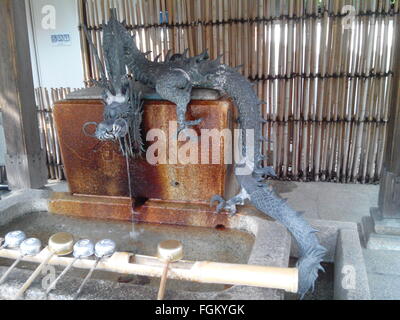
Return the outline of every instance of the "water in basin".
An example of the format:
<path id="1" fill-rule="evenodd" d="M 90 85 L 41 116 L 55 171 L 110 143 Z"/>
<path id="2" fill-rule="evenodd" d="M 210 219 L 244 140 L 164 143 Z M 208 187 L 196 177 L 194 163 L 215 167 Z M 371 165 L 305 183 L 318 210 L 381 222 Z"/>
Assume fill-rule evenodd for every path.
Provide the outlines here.
<path id="1" fill-rule="evenodd" d="M 157 245 L 160 241 L 171 239 L 179 240 L 183 243 L 185 260 L 199 261 L 204 260 L 231 263 L 247 263 L 255 238 L 247 232 L 229 229 L 219 229 L 169 225 L 149 224 L 143 223 L 135 224 L 134 233 L 132 223 L 68 217 L 60 215 L 56 215 L 45 212 L 39 213 L 32 213 L 16 218 L 7 225 L 0 226 L 0 235 L 4 235 L 8 232 L 14 230 L 22 230 L 30 237 L 38 237 L 45 245 L 50 236 L 57 232 L 69 232 L 73 234 L 76 240 L 88 238 L 95 242 L 105 238 L 114 240 L 117 244 L 117 250 L 152 256 L 156 255 Z M 139 276 L 133 276 L 97 271 L 92 278 L 131 283 L 131 284 L 159 286 L 159 279 Z M 218 291 L 226 289 L 226 285 L 202 284 L 175 280 L 170 280 L 167 287 L 173 290 L 196 291 Z M 87 271 L 74 269 L 69 275 L 83 277 Z M 34 269 L 37 265 L 29 263 L 21 263 L 20 268 Z M 0 265 L 10 265 L 13 261 L 6 259 L 0 259 Z"/>

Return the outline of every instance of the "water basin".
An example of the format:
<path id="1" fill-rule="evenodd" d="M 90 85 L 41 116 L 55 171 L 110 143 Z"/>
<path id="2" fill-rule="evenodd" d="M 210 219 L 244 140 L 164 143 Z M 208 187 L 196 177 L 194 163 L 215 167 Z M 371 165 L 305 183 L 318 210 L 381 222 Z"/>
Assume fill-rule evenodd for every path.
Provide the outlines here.
<path id="1" fill-rule="evenodd" d="M 290 237 L 285 228 L 276 223 L 247 214 L 239 214 L 226 220 L 226 225 L 215 225 L 214 227 L 184 226 L 154 223 L 136 223 L 88 218 L 74 217 L 58 214 L 49 213 L 49 204 L 53 194 L 38 190 L 28 190 L 14 193 L 11 197 L 4 197 L 0 204 L 0 233 L 1 237 L 11 230 L 22 230 L 30 237 L 38 237 L 45 245 L 52 234 L 63 231 L 72 233 L 76 240 L 87 238 L 96 241 L 105 238 L 113 239 L 117 244 L 117 251 L 123 251 L 141 255 L 155 256 L 158 242 L 168 239 L 176 239 L 183 243 L 185 260 L 198 261 L 212 261 L 225 263 L 262 265 L 266 266 L 287 267 L 290 247 Z M 104 271 L 96 271 L 81 296 L 82 299 L 155 299 L 160 279 L 126 274 L 120 274 Z M 283 290 L 242 286 L 234 286 L 219 284 L 200 283 L 169 279 L 165 299 L 211 299 L 283 299 Z M 34 263 L 22 262 L 5 283 L 0 286 L 0 299 L 11 299 L 38 264 Z M 57 286 L 57 289 L 50 294 L 49 299 L 71 299 L 88 270 L 74 268 Z M 44 274 L 34 282 L 25 295 L 26 299 L 44 299 L 43 282 L 45 278 Z M 2 258 L 0 262 L 0 275 L 14 261 Z M 55 273 L 59 274 L 62 268 L 58 266 Z"/>
<path id="2" fill-rule="evenodd" d="M 68 232 L 74 235 L 75 240 L 88 238 L 95 242 L 105 238 L 114 240 L 117 244 L 117 250 L 152 256 L 156 255 L 157 244 L 163 240 L 174 239 L 183 242 L 185 260 L 200 261 L 204 260 L 231 263 L 247 264 L 254 241 L 254 236 L 246 232 L 232 229 L 216 229 L 197 227 L 139 223 L 134 225 L 129 222 L 108 221 L 92 219 L 77 218 L 51 214 L 47 212 L 32 212 L 14 219 L 9 223 L 0 227 L 0 234 L 5 234 L 11 230 L 22 230 L 30 237 L 38 237 L 44 245 L 51 235 L 57 232 Z M 131 276 L 127 277 L 123 275 L 99 271 L 95 273 L 94 278 L 158 286 L 159 279 Z M 181 290 L 196 291 L 213 291 L 226 289 L 224 285 L 198 284 L 171 280 L 168 287 Z M 12 261 L 5 259 L 0 259 L 0 265 L 9 265 Z M 30 269 L 35 268 L 34 264 L 25 263 L 20 266 Z M 70 273 L 79 276 L 82 272 L 77 269 Z"/>

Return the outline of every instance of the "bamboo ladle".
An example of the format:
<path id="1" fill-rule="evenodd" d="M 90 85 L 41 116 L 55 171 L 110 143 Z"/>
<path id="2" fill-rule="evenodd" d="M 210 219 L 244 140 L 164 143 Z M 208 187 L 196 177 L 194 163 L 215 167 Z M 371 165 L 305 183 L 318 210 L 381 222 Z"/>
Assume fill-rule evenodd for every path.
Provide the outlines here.
<path id="1" fill-rule="evenodd" d="M 78 259 L 87 258 L 93 255 L 94 253 L 94 246 L 93 242 L 88 239 L 84 239 L 77 242 L 76 242 L 73 248 L 73 254 L 74 258 L 65 268 L 61 273 L 49 286 L 46 291 L 46 297 L 47 297 L 51 290 L 55 289 L 56 285 L 63 276 L 72 268 L 74 264 Z"/>
<path id="2" fill-rule="evenodd" d="M 15 231 L 14 231 L 7 233 L 1 246 L 0 249 L 6 248 L 13 249 L 18 248 L 22 242 L 26 239 L 26 236 L 24 232 L 19 230 Z"/>
<path id="3" fill-rule="evenodd" d="M 2 284 L 7 278 L 12 271 L 25 256 L 34 256 L 41 252 L 41 242 L 39 239 L 35 238 L 28 238 L 28 239 L 23 240 L 19 247 L 20 251 L 20 255 L 9 268 L 3 275 L 0 279 L 0 284 Z"/>
<path id="4" fill-rule="evenodd" d="M 69 255 L 73 250 L 73 246 L 74 240 L 72 235 L 68 233 L 64 232 L 60 232 L 51 236 L 48 243 L 48 248 L 50 253 L 42 262 L 36 269 L 24 284 L 19 290 L 14 298 L 14 300 L 18 299 L 23 296 L 25 292 L 39 275 L 43 268 L 47 265 L 50 260 L 54 255 L 61 256 Z"/>
<path id="5" fill-rule="evenodd" d="M 88 282 L 92 275 L 95 270 L 102 259 L 112 256 L 115 251 L 116 247 L 116 243 L 112 240 L 108 239 L 103 239 L 95 244 L 95 251 L 96 261 L 83 281 L 73 298 L 73 300 L 76 300 L 79 296 L 86 283 Z"/>
<path id="6" fill-rule="evenodd" d="M 166 284 L 168 276 L 169 267 L 170 263 L 178 261 L 183 258 L 183 248 L 182 243 L 176 240 L 166 240 L 158 244 L 157 254 L 159 259 L 165 263 L 163 270 L 162 277 L 161 275 L 160 285 L 158 293 L 157 300 L 163 300 L 165 294 Z"/>

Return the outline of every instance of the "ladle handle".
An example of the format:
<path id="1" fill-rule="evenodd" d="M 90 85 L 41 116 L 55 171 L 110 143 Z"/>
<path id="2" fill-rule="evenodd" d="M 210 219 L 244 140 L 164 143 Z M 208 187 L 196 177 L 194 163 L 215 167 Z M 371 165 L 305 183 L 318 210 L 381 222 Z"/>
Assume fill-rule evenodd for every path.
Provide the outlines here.
<path id="1" fill-rule="evenodd" d="M 158 293 L 157 300 L 163 300 L 164 298 L 168 273 L 169 269 L 169 265 L 170 263 L 171 262 L 167 261 L 164 266 L 159 289 Z"/>
<path id="2" fill-rule="evenodd" d="M 36 269 L 24 284 L 18 292 L 14 298 L 14 300 L 16 300 L 20 298 L 30 286 L 34 280 L 38 277 L 42 270 L 48 263 L 52 257 L 53 257 L 54 253 L 51 253 Z"/>
<path id="3" fill-rule="evenodd" d="M 19 257 L 14 262 L 3 275 L 0 279 L 0 284 L 2 284 L 7 279 L 9 275 L 12 271 L 18 264 L 22 259 L 25 256 L 23 255 L 22 255 Z"/>
<path id="4" fill-rule="evenodd" d="M 75 257 L 71 262 L 61 273 L 49 286 L 46 291 L 46 297 L 50 292 L 50 291 L 54 289 L 59 280 L 70 270 L 78 258 L 79 257 Z"/>
<path id="5" fill-rule="evenodd" d="M 92 274 L 101 260 L 101 258 L 97 258 L 96 262 L 92 267 L 87 275 L 80 286 L 73 298 L 73 300 L 76 300 L 79 296 L 87 281 L 91 278 Z"/>

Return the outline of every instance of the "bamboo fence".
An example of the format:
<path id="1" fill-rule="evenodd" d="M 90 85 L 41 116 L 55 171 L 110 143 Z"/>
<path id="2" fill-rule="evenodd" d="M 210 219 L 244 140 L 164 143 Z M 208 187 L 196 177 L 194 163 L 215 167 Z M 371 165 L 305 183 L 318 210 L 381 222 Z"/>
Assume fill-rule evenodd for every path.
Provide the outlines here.
<path id="1" fill-rule="evenodd" d="M 36 103 L 38 111 L 38 116 L 40 136 L 41 148 L 46 151 L 46 159 L 48 170 L 48 179 L 65 180 L 65 178 L 58 139 L 53 119 L 53 113 L 54 103 L 65 98 L 66 95 L 72 91 L 70 88 L 36 88 L 35 93 Z"/>
<path id="2" fill-rule="evenodd" d="M 399 11 L 399 1 L 383 0 L 209 0 L 78 0 L 80 24 L 87 26 L 95 46 L 100 46 L 102 39 L 102 22 L 109 18 L 108 8 L 116 7 L 120 21 L 125 20 L 127 28 L 137 35 L 136 42 L 142 52 L 150 52 L 147 58 L 162 61 L 168 52 L 183 52 L 187 47 L 191 56 L 198 54 L 207 48 L 212 59 L 223 54 L 222 62 L 232 66 L 243 65 L 241 73 L 255 83 L 255 90 L 267 104 L 262 106 L 262 114 L 267 121 L 263 129 L 268 141 L 263 143 L 263 151 L 267 158 L 264 165 L 273 165 L 280 179 L 303 181 L 321 181 L 375 183 L 379 181 L 383 158 L 393 73 L 393 39 L 400 30 L 393 30 Z M 62 166 L 54 129 L 51 124 L 51 102 L 65 94 L 66 89 L 56 90 L 50 94 L 38 88 L 37 93 L 42 124 L 42 139 L 48 153 L 49 173 L 50 177 L 63 178 Z M 87 86 L 90 78 L 99 79 L 99 74 L 92 54 L 80 27 L 85 81 Z M 355 12 L 351 18 L 341 11 L 344 5 L 353 5 Z M 345 23 L 350 23 L 351 29 L 342 28 Z"/>

